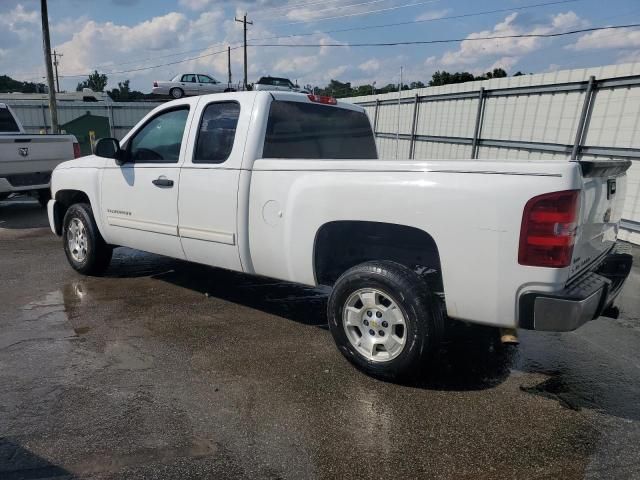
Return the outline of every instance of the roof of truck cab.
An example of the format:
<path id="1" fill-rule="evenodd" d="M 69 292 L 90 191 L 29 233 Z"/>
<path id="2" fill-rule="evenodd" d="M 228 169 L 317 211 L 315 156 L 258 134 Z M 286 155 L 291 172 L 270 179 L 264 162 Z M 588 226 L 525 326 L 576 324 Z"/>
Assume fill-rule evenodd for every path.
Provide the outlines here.
<path id="1" fill-rule="evenodd" d="M 336 107 L 348 109 L 360 112 L 366 111 L 363 107 L 351 103 L 338 101 L 336 105 L 328 105 L 316 103 L 311 101 L 308 94 L 296 92 L 278 91 L 247 91 L 245 92 L 238 92 L 216 93 L 190 98 L 203 98 L 207 101 L 218 100 L 216 101 L 235 100 L 242 98 L 252 99 L 259 96 L 264 97 L 271 97 L 275 100 L 284 101 L 294 101 L 331 107 Z"/>

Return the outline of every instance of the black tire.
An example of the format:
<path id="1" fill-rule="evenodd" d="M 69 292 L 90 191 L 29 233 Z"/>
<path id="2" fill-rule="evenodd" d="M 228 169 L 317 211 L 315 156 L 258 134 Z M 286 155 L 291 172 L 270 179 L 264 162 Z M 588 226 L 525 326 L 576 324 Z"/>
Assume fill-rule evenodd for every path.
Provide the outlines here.
<path id="1" fill-rule="evenodd" d="M 388 380 L 404 380 L 415 376 L 419 373 L 424 361 L 437 350 L 441 340 L 444 320 L 441 300 L 431 293 L 427 284 L 418 274 L 402 265 L 391 261 L 372 261 L 355 266 L 344 273 L 337 281 L 330 296 L 328 304 L 328 317 L 330 330 L 339 350 L 350 362 L 369 375 Z M 402 335 L 406 335 L 404 346 L 398 355 L 390 360 L 380 361 L 369 359 L 359 352 L 347 336 L 343 322 L 343 313 L 350 296 L 362 288 L 371 288 L 383 292 L 393 298 L 405 318 Z M 363 337 L 369 333 L 362 331 Z"/>
<path id="2" fill-rule="evenodd" d="M 47 208 L 48 201 L 51 199 L 51 193 L 50 189 L 42 189 L 37 191 L 37 199 L 39 203 L 43 208 Z"/>
<path id="3" fill-rule="evenodd" d="M 232 88 L 228 88 L 224 90 L 224 93 L 235 92 L 236 92 L 236 89 Z"/>
<path id="4" fill-rule="evenodd" d="M 177 88 L 172 88 L 169 93 L 170 93 L 170 96 L 174 99 L 179 99 L 183 97 L 184 95 L 184 91 L 180 88 L 179 88 L 175 87 Z"/>
<path id="5" fill-rule="evenodd" d="M 108 267 L 110 263 L 113 251 L 112 247 L 106 244 L 97 227 L 90 205 L 85 203 L 79 203 L 71 206 L 67 211 L 64 218 L 62 236 L 65 253 L 70 264 L 75 270 L 85 275 L 97 276 L 103 273 Z M 81 223 L 84 228 L 84 244 L 86 248 L 86 255 L 80 259 L 74 258 L 68 239 L 70 224 L 76 220 Z"/>

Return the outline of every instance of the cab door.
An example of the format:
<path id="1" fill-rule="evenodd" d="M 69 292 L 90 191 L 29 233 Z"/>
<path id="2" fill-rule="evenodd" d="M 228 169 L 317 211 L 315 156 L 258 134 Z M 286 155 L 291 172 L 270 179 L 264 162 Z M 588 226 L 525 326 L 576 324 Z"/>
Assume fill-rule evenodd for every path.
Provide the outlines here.
<path id="1" fill-rule="evenodd" d="M 178 234 L 178 214 L 177 210 L 180 164 L 185 154 L 185 139 L 188 132 L 190 105 L 195 100 L 186 100 L 181 104 L 154 114 L 138 129 L 124 141 L 122 147 L 126 151 L 124 164 L 109 163 L 104 170 L 101 185 L 101 212 L 106 232 L 105 238 L 110 243 L 179 258 L 184 258 Z"/>
<path id="2" fill-rule="evenodd" d="M 222 92 L 224 89 L 222 85 L 215 80 L 205 75 L 198 75 L 199 89 L 199 93 L 202 95 Z"/>
<path id="3" fill-rule="evenodd" d="M 197 82 L 197 76 L 194 74 L 186 74 L 182 76 L 181 85 L 186 95 L 199 95 L 199 85 Z"/>
<path id="4" fill-rule="evenodd" d="M 191 261 L 238 271 L 242 270 L 239 254 L 237 225 L 238 189 L 244 146 L 244 142 L 239 140 L 246 136 L 235 133 L 247 130 L 251 113 L 249 108 L 242 110 L 240 102 L 226 98 L 225 101 L 200 101 L 195 115 L 196 120 L 190 134 L 189 144 L 190 158 L 185 159 L 180 176 L 180 195 L 178 200 L 179 220 L 179 233 L 186 259 Z"/>

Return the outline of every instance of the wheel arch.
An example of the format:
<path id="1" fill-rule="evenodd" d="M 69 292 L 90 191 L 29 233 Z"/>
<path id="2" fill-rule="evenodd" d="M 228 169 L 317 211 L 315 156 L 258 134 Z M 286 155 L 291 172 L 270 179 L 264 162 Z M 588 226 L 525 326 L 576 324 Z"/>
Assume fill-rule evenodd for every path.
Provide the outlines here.
<path id="1" fill-rule="evenodd" d="M 84 191 L 72 189 L 64 189 L 56 192 L 55 195 L 55 201 L 53 215 L 54 227 L 55 233 L 60 236 L 62 233 L 62 224 L 67 211 L 71 205 L 79 203 L 87 203 L 91 205 L 90 197 Z"/>
<path id="2" fill-rule="evenodd" d="M 318 230 L 315 237 L 313 257 L 314 276 L 317 284 L 332 286 L 341 274 L 353 266 L 369 261 L 378 260 L 386 260 L 396 262 L 413 270 L 427 281 L 434 292 L 444 292 L 439 251 L 434 237 L 424 230 L 410 226 L 384 222 L 343 220 L 325 223 Z"/>

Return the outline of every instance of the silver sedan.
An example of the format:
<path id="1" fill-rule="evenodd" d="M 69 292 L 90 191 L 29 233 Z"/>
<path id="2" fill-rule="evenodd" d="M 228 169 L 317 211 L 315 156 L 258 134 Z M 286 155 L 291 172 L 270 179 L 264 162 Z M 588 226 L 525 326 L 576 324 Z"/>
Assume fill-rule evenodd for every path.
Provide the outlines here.
<path id="1" fill-rule="evenodd" d="M 186 74 L 179 74 L 169 81 L 153 81 L 152 93 L 158 95 L 168 95 L 176 99 L 186 96 L 200 95 L 232 91 L 236 91 L 233 87 L 227 83 L 223 83 L 210 76 L 205 74 L 188 73 Z"/>

